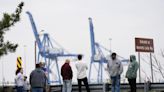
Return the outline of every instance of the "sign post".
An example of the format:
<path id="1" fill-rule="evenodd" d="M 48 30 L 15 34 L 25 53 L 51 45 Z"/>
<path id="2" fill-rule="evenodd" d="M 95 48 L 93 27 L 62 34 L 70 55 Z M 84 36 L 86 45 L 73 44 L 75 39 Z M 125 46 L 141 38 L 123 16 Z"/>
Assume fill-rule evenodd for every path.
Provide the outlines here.
<path id="1" fill-rule="evenodd" d="M 22 68 L 22 58 L 21 57 L 17 57 L 17 62 L 16 60 L 17 66 L 17 70 L 20 68 Z"/>
<path id="2" fill-rule="evenodd" d="M 135 51 L 138 52 L 139 66 L 139 82 L 141 82 L 141 76 L 140 72 L 141 74 L 140 67 L 140 52 L 145 52 L 150 53 L 150 58 L 151 66 L 151 70 L 152 82 L 154 82 L 153 79 L 153 72 L 152 61 L 152 57 L 151 53 L 155 52 L 154 51 L 154 48 L 153 39 L 145 38 L 135 38 Z"/>
<path id="3" fill-rule="evenodd" d="M 138 56 L 139 68 L 139 83 L 141 83 L 141 74 L 140 61 L 140 52 L 138 52 Z"/>
<path id="4" fill-rule="evenodd" d="M 150 52 L 150 58 L 151 66 L 151 70 L 152 82 L 154 82 L 153 72 L 153 68 L 152 59 L 152 54 Z"/>

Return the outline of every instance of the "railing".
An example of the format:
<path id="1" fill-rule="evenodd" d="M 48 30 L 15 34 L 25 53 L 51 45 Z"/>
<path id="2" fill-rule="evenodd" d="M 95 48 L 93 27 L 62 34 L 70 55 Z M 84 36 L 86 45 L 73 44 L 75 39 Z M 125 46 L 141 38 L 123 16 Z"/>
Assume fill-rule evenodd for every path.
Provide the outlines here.
<path id="1" fill-rule="evenodd" d="M 150 92 L 148 91 L 155 92 L 164 92 L 164 83 L 137 83 L 137 92 Z M 108 83 L 104 84 L 89 84 L 90 90 L 90 92 L 110 92 L 111 88 L 111 84 L 107 84 Z M 49 88 L 49 92 L 62 92 L 62 85 L 51 85 Z M 1 87 L 3 86 L 0 86 L 0 92 L 4 92 L 1 90 L 3 89 L 4 91 L 5 92 L 16 92 L 16 90 L 14 86 L 4 86 L 4 88 Z M 125 83 L 126 84 L 121 84 L 121 92 L 126 92 L 130 91 L 130 87 L 129 84 Z M 72 92 L 78 92 L 78 86 L 77 84 L 73 84 L 72 88 Z M 86 90 L 84 85 L 82 85 L 82 88 L 83 92 L 86 92 Z"/>
<path id="2" fill-rule="evenodd" d="M 137 83 L 137 92 L 147 92 L 151 90 L 154 92 L 160 92 L 158 91 L 163 92 L 164 90 L 164 83 Z M 92 92 L 109 92 L 111 89 L 111 84 L 107 84 L 108 83 L 104 84 L 89 84 L 90 90 Z M 62 88 L 62 85 L 57 85 L 53 86 L 50 86 L 50 92 L 61 92 Z M 121 90 L 121 92 L 128 92 L 127 90 L 131 91 L 130 90 L 130 87 L 128 83 L 124 83 L 126 84 L 121 84 L 120 88 Z M 78 92 L 78 85 L 73 85 L 72 88 L 72 92 Z M 82 89 L 84 92 L 86 91 L 86 90 L 84 85 L 83 84 Z"/>

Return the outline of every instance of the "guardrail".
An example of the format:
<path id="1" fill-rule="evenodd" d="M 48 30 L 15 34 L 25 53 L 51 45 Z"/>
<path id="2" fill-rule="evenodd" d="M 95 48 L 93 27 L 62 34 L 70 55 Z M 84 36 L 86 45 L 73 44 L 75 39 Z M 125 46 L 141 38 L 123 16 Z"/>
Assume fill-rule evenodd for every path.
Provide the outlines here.
<path id="1" fill-rule="evenodd" d="M 156 92 L 164 92 L 164 83 L 137 83 L 137 92 L 148 92 L 150 91 L 153 92 L 151 91 Z M 107 84 L 89 84 L 90 90 L 90 92 L 109 92 L 111 89 L 111 84 L 105 83 Z M 50 86 L 49 87 L 49 92 L 62 92 L 62 85 L 52 85 Z M 13 86 L 4 86 L 3 91 L 2 90 L 2 86 L 0 86 L 0 92 L 16 92 L 15 87 Z M 124 83 L 126 84 L 121 84 L 121 92 L 128 92 L 130 89 L 130 87 L 128 83 Z M 72 92 L 78 92 L 78 86 L 77 84 L 73 84 L 72 88 Z M 86 92 L 86 90 L 84 85 L 82 85 L 82 88 L 83 92 Z"/>
<path id="2" fill-rule="evenodd" d="M 137 83 L 137 92 L 147 92 L 151 90 L 154 92 L 164 92 L 164 83 Z M 109 92 L 111 89 L 111 84 L 105 83 L 107 84 L 89 84 L 90 90 L 92 92 Z M 50 92 L 61 92 L 62 90 L 62 85 L 53 85 L 55 86 L 50 86 Z M 121 92 L 128 92 L 127 90 L 131 91 L 130 90 L 130 87 L 128 83 L 124 83 L 126 84 L 121 84 Z M 78 85 L 73 85 L 72 88 L 72 92 L 78 92 Z M 83 84 L 82 89 L 84 91 L 86 91 L 85 87 Z"/>
<path id="3" fill-rule="evenodd" d="M 102 92 L 103 88 L 103 84 L 89 84 L 89 85 L 91 92 Z M 62 85 L 52 85 L 54 86 L 50 86 L 50 92 L 62 92 Z M 74 85 L 76 84 L 72 85 L 72 92 L 78 92 L 78 85 Z M 84 91 L 86 91 L 85 87 L 83 84 L 81 89 Z"/>

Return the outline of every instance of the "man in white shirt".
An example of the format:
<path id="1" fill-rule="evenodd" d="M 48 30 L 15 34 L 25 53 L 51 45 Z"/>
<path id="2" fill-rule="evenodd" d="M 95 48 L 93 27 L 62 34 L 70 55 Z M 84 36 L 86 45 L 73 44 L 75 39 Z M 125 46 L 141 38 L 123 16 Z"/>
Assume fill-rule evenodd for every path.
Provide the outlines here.
<path id="1" fill-rule="evenodd" d="M 88 81 L 87 77 L 86 72 L 88 68 L 86 64 L 83 62 L 82 61 L 82 55 L 78 55 L 78 57 L 77 57 L 79 61 L 78 60 L 76 64 L 77 74 L 77 78 L 78 82 L 79 92 L 81 92 L 81 86 L 82 82 L 83 82 L 86 88 L 87 92 L 90 92 L 89 85 L 88 86 Z"/>

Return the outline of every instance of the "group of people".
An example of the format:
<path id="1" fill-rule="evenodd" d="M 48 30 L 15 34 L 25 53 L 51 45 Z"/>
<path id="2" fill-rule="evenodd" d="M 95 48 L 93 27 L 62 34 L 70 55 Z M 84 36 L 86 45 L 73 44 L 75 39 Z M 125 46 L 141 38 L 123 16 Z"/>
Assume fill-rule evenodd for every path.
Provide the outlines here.
<path id="1" fill-rule="evenodd" d="M 111 91 L 114 92 L 120 92 L 120 78 L 122 77 L 120 77 L 123 71 L 123 66 L 121 62 L 117 57 L 117 55 L 116 53 L 112 53 L 111 55 L 111 59 L 109 61 L 108 59 L 107 66 L 107 71 L 109 72 L 111 81 Z M 139 67 L 139 65 L 136 61 L 136 59 L 135 55 L 130 55 L 130 63 L 127 70 L 126 75 L 126 79 L 127 77 L 130 87 L 131 91 L 129 92 L 136 92 L 136 85 L 137 71 Z M 61 68 L 61 74 L 63 78 L 63 83 L 62 92 L 71 92 L 72 90 L 72 84 L 73 72 L 70 65 L 70 60 L 67 59 Z M 83 61 L 82 63 L 82 55 L 78 55 L 78 59 L 79 61 L 75 64 L 77 71 L 77 77 L 79 92 L 81 92 L 81 86 L 82 82 L 83 82 L 86 88 L 87 92 L 90 92 L 89 85 L 88 87 L 88 82 L 86 72 L 88 67 L 87 66 Z"/>
<path id="2" fill-rule="evenodd" d="M 112 53 L 111 56 L 111 60 L 108 61 L 107 65 L 107 69 L 110 75 L 111 81 L 111 85 L 112 83 L 111 88 L 112 92 L 120 92 L 120 75 L 122 74 L 123 70 L 123 66 L 121 62 L 117 57 L 117 54 L 116 53 Z M 129 92 L 136 92 L 136 85 L 137 71 L 139 67 L 139 65 L 136 61 L 136 59 L 135 55 L 130 55 L 130 63 L 127 70 L 126 75 L 126 79 L 127 77 L 130 87 L 131 91 Z"/>
<path id="3" fill-rule="evenodd" d="M 46 74 L 45 70 L 42 63 L 38 63 L 37 65 L 36 63 L 36 68 L 30 73 L 29 84 L 26 79 L 27 79 L 27 76 L 24 76 L 23 73 L 23 68 L 18 68 L 16 72 L 16 76 L 15 80 L 16 88 L 17 92 L 29 92 L 31 90 L 33 92 L 46 92 L 47 77 Z"/>
<path id="4" fill-rule="evenodd" d="M 123 66 L 121 62 L 117 57 L 117 55 L 116 53 L 112 53 L 111 55 L 111 59 L 107 61 L 107 71 L 109 72 L 111 81 L 111 88 L 112 92 L 120 92 L 120 75 L 122 74 L 123 70 Z M 43 68 L 43 64 L 41 63 L 37 64 L 36 65 L 36 69 L 35 69 L 31 72 L 29 80 L 31 87 L 32 92 L 45 92 L 45 88 L 47 83 L 47 77 L 45 71 L 47 71 Z M 88 70 L 87 64 L 82 61 L 83 56 L 82 55 L 78 55 L 77 57 L 78 61 L 76 62 L 75 66 L 77 70 L 77 79 L 79 92 L 81 92 L 82 81 L 85 86 L 87 91 L 88 92 L 90 92 L 90 89 L 88 84 L 87 73 L 86 74 L 87 68 Z M 73 73 L 72 69 L 70 65 L 70 60 L 68 59 L 66 59 L 65 63 L 62 65 L 61 70 L 61 75 L 63 79 L 62 92 L 72 92 L 72 83 Z M 127 70 L 126 75 L 126 79 L 127 77 L 131 90 L 131 92 L 136 92 L 136 85 L 137 71 L 139 67 L 139 65 L 136 61 L 136 59 L 135 55 L 130 55 L 130 63 Z M 27 89 L 27 80 L 26 82 L 27 77 L 24 77 L 23 74 L 23 69 L 21 68 L 16 70 L 16 76 L 15 80 L 16 84 L 17 92 L 28 92 L 30 88 L 28 87 Z"/>
<path id="5" fill-rule="evenodd" d="M 77 77 L 79 92 L 81 92 L 81 88 L 82 82 L 83 82 L 86 88 L 87 92 L 90 92 L 89 85 L 88 86 L 88 81 L 86 72 L 88 68 L 86 64 L 86 62 L 85 64 L 82 60 L 83 56 L 82 55 L 78 55 L 77 57 L 78 61 L 75 66 L 76 66 L 77 72 Z M 70 65 L 70 60 L 67 59 L 63 65 L 62 64 L 61 70 L 61 74 L 63 79 L 63 83 L 62 92 L 71 92 L 72 90 L 72 83 L 73 73 L 72 69 Z"/>

